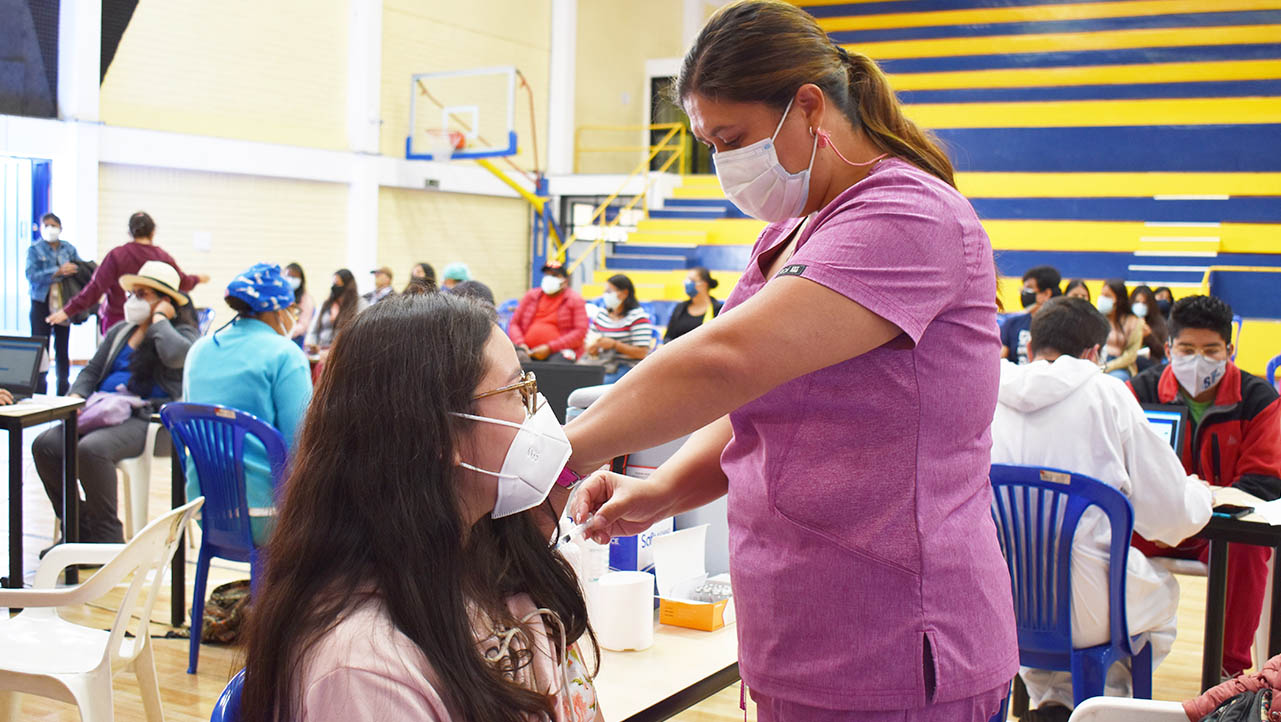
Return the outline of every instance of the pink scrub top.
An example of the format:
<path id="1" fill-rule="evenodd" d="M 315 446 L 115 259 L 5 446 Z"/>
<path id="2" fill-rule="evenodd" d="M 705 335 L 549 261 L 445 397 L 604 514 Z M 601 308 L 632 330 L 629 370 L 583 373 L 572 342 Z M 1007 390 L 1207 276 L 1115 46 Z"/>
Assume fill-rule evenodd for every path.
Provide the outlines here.
<path id="1" fill-rule="evenodd" d="M 825 286 L 897 325 L 904 333 L 879 349 L 787 382 L 730 414 L 734 435 L 721 460 L 728 479 L 731 573 L 736 599 L 741 675 L 748 686 L 766 695 L 830 709 L 859 710 L 909 709 L 977 696 L 1011 680 L 1019 665 L 1009 577 L 990 514 L 990 429 L 997 400 L 1000 348 L 995 309 L 995 272 L 991 244 L 971 206 L 955 189 L 903 160 L 887 159 L 815 215 L 801 232 L 793 255 L 777 274 L 799 276 Z M 797 221 L 768 226 L 754 246 L 750 265 L 724 306 L 731 313 L 765 285 L 764 273 Z M 776 353 L 804 353 L 804 349 L 780 349 Z M 837 309 L 797 309 L 805 314 Z"/>

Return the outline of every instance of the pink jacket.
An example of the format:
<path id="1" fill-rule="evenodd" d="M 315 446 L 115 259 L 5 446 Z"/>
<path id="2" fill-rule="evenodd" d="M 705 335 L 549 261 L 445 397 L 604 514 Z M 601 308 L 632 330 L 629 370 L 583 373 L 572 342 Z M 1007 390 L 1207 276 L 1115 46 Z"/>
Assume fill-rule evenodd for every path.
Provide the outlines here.
<path id="1" fill-rule="evenodd" d="M 1196 722 L 1211 712 L 1226 700 L 1242 692 L 1255 691 L 1265 688 L 1274 689 L 1274 695 L 1281 691 L 1281 654 L 1266 661 L 1260 673 L 1245 675 L 1228 680 L 1212 688 L 1201 695 L 1183 703 L 1184 710 L 1191 722 Z"/>
<path id="2" fill-rule="evenodd" d="M 573 351 L 576 357 L 582 355 L 588 326 L 584 301 L 580 294 L 571 288 L 566 288 L 562 292 L 566 296 L 557 314 L 557 325 L 562 335 L 547 345 L 554 354 L 567 349 Z M 533 321 L 543 292 L 540 288 L 533 288 L 522 297 L 509 325 L 508 334 L 515 345 L 520 346 L 524 341 L 524 334 Z"/>

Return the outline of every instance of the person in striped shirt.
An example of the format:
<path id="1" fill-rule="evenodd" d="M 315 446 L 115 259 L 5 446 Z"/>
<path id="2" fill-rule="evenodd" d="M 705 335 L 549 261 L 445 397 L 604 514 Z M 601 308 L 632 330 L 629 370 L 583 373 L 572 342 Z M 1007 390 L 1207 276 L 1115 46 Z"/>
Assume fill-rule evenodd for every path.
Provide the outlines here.
<path id="1" fill-rule="evenodd" d="M 649 354 L 653 343 L 653 325 L 649 316 L 636 299 L 634 286 L 630 278 L 622 274 L 618 274 L 608 279 L 602 300 L 603 306 L 590 324 L 591 337 L 587 349 L 587 363 L 600 363 L 606 367 L 605 383 L 614 383 Z"/>

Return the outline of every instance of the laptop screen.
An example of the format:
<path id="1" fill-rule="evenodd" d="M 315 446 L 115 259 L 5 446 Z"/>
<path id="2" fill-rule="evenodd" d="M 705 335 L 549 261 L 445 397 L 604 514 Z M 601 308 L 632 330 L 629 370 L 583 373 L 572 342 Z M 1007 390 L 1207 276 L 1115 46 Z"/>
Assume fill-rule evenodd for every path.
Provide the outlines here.
<path id="1" fill-rule="evenodd" d="M 9 337 L 0 339 L 0 387 L 19 392 L 30 393 L 33 378 L 41 360 L 45 344 L 44 340 L 39 338 L 27 339 Z"/>
<path id="2" fill-rule="evenodd" d="M 1151 428 L 1178 452 L 1187 421 L 1187 412 L 1185 408 L 1166 405 L 1144 405 L 1144 414 Z"/>

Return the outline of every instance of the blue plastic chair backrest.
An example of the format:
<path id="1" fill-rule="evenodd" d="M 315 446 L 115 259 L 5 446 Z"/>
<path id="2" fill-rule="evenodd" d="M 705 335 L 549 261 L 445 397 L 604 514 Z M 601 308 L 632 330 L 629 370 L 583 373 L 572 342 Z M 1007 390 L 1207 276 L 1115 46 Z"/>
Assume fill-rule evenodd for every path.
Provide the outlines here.
<path id="1" fill-rule="evenodd" d="M 1265 378 L 1269 384 L 1281 391 L 1281 382 L 1279 382 L 1276 375 L 1279 366 L 1281 366 L 1281 353 L 1269 360 L 1266 369 Z"/>
<path id="2" fill-rule="evenodd" d="M 227 407 L 179 402 L 165 404 L 160 413 L 163 423 L 177 442 L 173 447 L 182 462 L 189 452 L 197 474 L 201 493 L 206 499 L 201 516 L 205 541 L 218 547 L 248 551 L 254 548 L 247 501 L 244 462 L 245 436 L 251 433 L 264 445 L 271 468 L 274 488 L 278 488 L 286 472 L 287 453 L 283 437 L 278 430 L 253 415 Z"/>
<path id="3" fill-rule="evenodd" d="M 199 332 L 202 336 L 206 334 L 211 326 L 216 315 L 215 309 L 210 308 L 197 309 L 197 324 Z"/>
<path id="4" fill-rule="evenodd" d="M 509 326 L 510 322 L 519 304 L 519 299 L 508 299 L 500 304 L 496 310 L 499 319 L 498 323 L 505 331 Z"/>
<path id="5" fill-rule="evenodd" d="M 210 722 L 238 722 L 240 717 L 239 713 L 241 693 L 243 688 L 245 672 L 243 668 L 231 679 L 217 701 L 211 715 Z"/>
<path id="6" fill-rule="evenodd" d="M 1126 561 L 1133 528 L 1133 509 L 1128 499 L 1116 489 L 1087 476 L 1050 468 L 993 464 L 990 477 L 993 489 L 993 514 L 1000 544 L 1011 576 L 1020 650 L 1024 654 L 1061 654 L 1073 648 L 1071 637 L 1071 544 L 1083 512 L 1092 505 L 1104 512 L 1111 525 L 1110 558 L 1121 562 L 1109 564 L 1109 591 L 1111 644 L 1128 655 L 1133 654 L 1124 607 Z"/>

